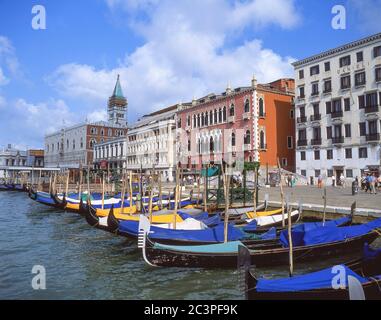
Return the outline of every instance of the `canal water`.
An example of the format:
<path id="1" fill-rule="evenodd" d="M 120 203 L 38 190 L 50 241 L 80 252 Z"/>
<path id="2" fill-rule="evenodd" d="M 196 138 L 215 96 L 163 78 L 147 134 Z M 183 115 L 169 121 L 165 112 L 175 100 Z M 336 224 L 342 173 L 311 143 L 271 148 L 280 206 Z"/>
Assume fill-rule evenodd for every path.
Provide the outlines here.
<path id="1" fill-rule="evenodd" d="M 82 217 L 76 214 L 51 209 L 28 198 L 27 194 L 14 192 L 0 192 L 0 299 L 187 299 L 191 300 L 218 299 L 241 299 L 242 295 L 238 287 L 238 275 L 236 270 L 215 270 L 164 268 L 154 268 L 147 266 L 142 259 L 136 243 L 90 227 Z M 34 265 L 43 265 L 46 271 L 46 290 L 34 290 L 31 284 L 33 276 L 32 269 Z M 282 268 L 259 270 L 264 276 L 287 276 L 287 269 Z M 315 270 L 330 264 L 330 260 L 318 264 L 298 266 L 297 273 Z"/>

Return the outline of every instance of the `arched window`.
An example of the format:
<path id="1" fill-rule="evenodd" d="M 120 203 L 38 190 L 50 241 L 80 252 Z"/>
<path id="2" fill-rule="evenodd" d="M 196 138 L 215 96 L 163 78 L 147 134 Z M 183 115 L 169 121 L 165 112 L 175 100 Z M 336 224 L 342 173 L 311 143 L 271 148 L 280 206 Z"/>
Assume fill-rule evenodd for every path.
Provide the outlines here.
<path id="1" fill-rule="evenodd" d="M 75 140 L 73 140 L 73 150 L 75 150 Z"/>
<path id="2" fill-rule="evenodd" d="M 231 136 L 231 145 L 234 146 L 236 145 L 236 136 L 234 132 L 233 132 Z"/>
<path id="3" fill-rule="evenodd" d="M 195 129 L 196 125 L 196 115 L 193 115 L 193 126 Z"/>
<path id="4" fill-rule="evenodd" d="M 197 127 L 200 127 L 200 114 L 198 114 L 197 117 Z"/>
<path id="5" fill-rule="evenodd" d="M 226 106 L 224 106 L 223 109 L 223 122 L 226 122 L 227 116 L 226 110 Z"/>
<path id="6" fill-rule="evenodd" d="M 209 118 L 208 113 L 207 111 L 205 114 L 205 126 L 208 126 L 209 119 L 207 118 Z"/>
<path id="7" fill-rule="evenodd" d="M 235 111 L 234 104 L 232 104 L 229 110 L 229 116 L 231 116 L 231 117 L 235 115 Z"/>
<path id="8" fill-rule="evenodd" d="M 264 131 L 261 130 L 260 133 L 260 149 L 266 149 L 265 135 Z"/>
<path id="9" fill-rule="evenodd" d="M 67 138 L 67 151 L 69 148 L 69 140 Z"/>
<path id="10" fill-rule="evenodd" d="M 215 124 L 218 123 L 218 112 L 216 108 L 214 111 L 214 122 Z"/>
<path id="11" fill-rule="evenodd" d="M 260 117 L 264 117 L 265 116 L 264 107 L 264 103 L 263 98 L 260 98 L 259 101 L 259 115 Z"/>
<path id="12" fill-rule="evenodd" d="M 211 153 L 214 152 L 214 141 L 213 137 L 210 137 L 209 150 Z"/>
<path id="13" fill-rule="evenodd" d="M 199 138 L 198 141 L 198 153 L 201 154 L 201 138 Z"/>
<path id="14" fill-rule="evenodd" d="M 204 126 L 205 124 L 205 120 L 204 113 L 202 113 L 201 116 L 201 126 Z"/>
<path id="15" fill-rule="evenodd" d="M 220 107 L 219 112 L 219 120 L 218 118 L 220 124 L 222 121 L 222 110 Z"/>
<path id="16" fill-rule="evenodd" d="M 250 104 L 248 98 L 245 102 L 244 108 L 244 112 L 246 113 L 250 112 Z"/>
<path id="17" fill-rule="evenodd" d="M 244 144 L 250 144 L 250 137 L 251 135 L 250 130 L 247 130 L 244 137 Z"/>
<path id="18" fill-rule="evenodd" d="M 213 123 L 213 113 L 212 109 L 209 113 L 210 124 L 212 125 Z"/>

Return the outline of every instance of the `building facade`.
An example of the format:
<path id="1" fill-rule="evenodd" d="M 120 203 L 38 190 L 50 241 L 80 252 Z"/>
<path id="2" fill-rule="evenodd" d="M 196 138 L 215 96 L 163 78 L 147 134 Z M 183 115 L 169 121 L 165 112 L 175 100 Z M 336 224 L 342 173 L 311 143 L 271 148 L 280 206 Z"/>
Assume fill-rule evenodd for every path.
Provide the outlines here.
<path id="1" fill-rule="evenodd" d="M 268 84 L 257 84 L 255 77 L 250 86 L 233 89 L 228 87 L 225 92 L 219 95 L 211 94 L 198 100 L 194 99 L 190 105 L 179 105 L 177 116 L 177 158 L 186 169 L 200 169 L 203 164 L 215 162 L 219 164 L 223 160 L 254 162 L 260 162 L 262 169 L 266 166 L 276 167 L 278 157 L 282 166 L 285 170 L 293 171 L 295 167 L 294 151 L 294 118 L 292 101 L 294 96 L 294 79 L 281 79 Z"/>
<path id="2" fill-rule="evenodd" d="M 126 135 L 121 137 L 117 138 L 107 141 L 95 144 L 94 147 L 94 168 L 99 169 L 106 169 L 116 170 L 120 173 L 124 167 L 126 169 L 126 161 L 127 157 L 126 153 L 127 147 L 127 139 Z"/>
<path id="3" fill-rule="evenodd" d="M 177 109 L 177 105 L 175 105 L 144 116 L 134 124 L 129 126 L 128 130 L 127 145 L 127 169 L 138 173 L 142 168 L 143 172 L 152 171 L 155 166 L 156 172 L 160 172 L 163 181 L 173 181 L 176 162 L 176 125 L 175 118 Z"/>
<path id="4" fill-rule="evenodd" d="M 99 143 L 103 143 L 126 136 L 127 132 L 127 101 L 123 96 L 120 83 L 119 76 L 118 77 L 113 93 L 109 100 L 107 109 L 109 120 L 108 122 L 102 121 L 94 123 L 82 123 L 67 128 L 63 128 L 59 131 L 45 137 L 45 165 L 48 167 L 57 167 L 73 169 L 80 168 L 81 166 L 92 167 L 94 160 L 94 146 Z"/>
<path id="5" fill-rule="evenodd" d="M 367 172 L 374 172 L 378 175 L 380 171 L 380 128 L 381 78 L 381 33 L 380 33 L 307 58 L 294 63 L 296 84 L 296 94 L 295 103 L 297 140 L 296 167 L 297 173 L 307 177 L 311 183 L 316 183 L 317 176 L 330 177 L 335 176 L 338 180 L 342 174 L 350 180 Z"/>

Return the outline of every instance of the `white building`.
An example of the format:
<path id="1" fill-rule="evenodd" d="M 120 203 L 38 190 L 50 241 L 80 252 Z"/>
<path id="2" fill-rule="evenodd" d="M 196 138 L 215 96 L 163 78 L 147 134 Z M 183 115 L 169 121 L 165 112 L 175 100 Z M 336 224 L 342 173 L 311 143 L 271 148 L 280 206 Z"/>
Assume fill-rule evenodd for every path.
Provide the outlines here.
<path id="1" fill-rule="evenodd" d="M 118 138 L 114 139 L 94 145 L 94 167 L 97 168 L 103 168 L 103 169 L 107 168 L 112 170 L 117 169 L 120 173 L 122 170 L 120 169 L 126 168 L 126 160 L 127 140 L 125 136 Z"/>
<path id="2" fill-rule="evenodd" d="M 362 175 L 365 170 L 380 174 L 380 133 L 381 73 L 381 33 L 374 35 L 310 57 L 293 63 L 295 69 L 296 93 L 295 103 L 296 115 L 297 146 L 296 157 L 296 172 L 308 177 L 310 182 L 320 175 L 327 177 L 335 175 L 338 179 L 342 173 L 349 180 Z"/>
<path id="3" fill-rule="evenodd" d="M 144 172 L 151 171 L 155 165 L 155 170 L 160 171 L 164 181 L 173 181 L 176 164 L 175 156 L 176 140 L 176 128 L 175 117 L 177 109 L 177 105 L 146 115 L 134 124 L 128 127 L 127 152 L 127 169 L 137 172 L 142 168 Z"/>
<path id="4" fill-rule="evenodd" d="M 94 145 L 121 137 L 125 137 L 127 132 L 127 101 L 123 96 L 118 74 L 118 78 L 114 88 L 112 96 L 109 98 L 107 110 L 108 114 L 108 122 L 102 121 L 94 123 L 81 123 L 67 128 L 63 128 L 59 131 L 45 137 L 45 165 L 48 167 L 56 167 L 73 169 L 77 169 L 81 166 L 93 166 L 94 155 L 93 152 Z"/>
<path id="5" fill-rule="evenodd" d="M 5 178 L 6 176 L 9 177 L 10 173 L 10 168 L 16 168 L 25 167 L 27 162 L 27 151 L 23 150 L 19 150 L 15 148 L 10 144 L 5 148 L 1 149 L 0 150 L 0 178 Z"/>

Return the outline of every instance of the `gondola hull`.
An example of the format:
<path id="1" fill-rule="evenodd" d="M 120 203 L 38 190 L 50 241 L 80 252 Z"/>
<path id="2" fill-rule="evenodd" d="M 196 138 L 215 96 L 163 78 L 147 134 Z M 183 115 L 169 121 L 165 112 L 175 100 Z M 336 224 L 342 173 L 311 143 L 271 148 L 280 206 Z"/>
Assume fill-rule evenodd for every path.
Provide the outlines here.
<path id="1" fill-rule="evenodd" d="M 148 260 L 153 264 L 158 266 L 179 267 L 225 268 L 236 268 L 237 264 L 238 251 L 227 253 L 212 253 L 208 252 L 204 253 L 180 251 L 165 249 L 165 250 L 154 248 L 152 241 L 147 241 L 146 254 Z M 294 263 L 304 262 L 333 256 L 346 253 L 360 253 L 365 243 L 372 243 L 378 236 L 378 232 L 371 232 L 362 236 L 353 238 L 349 240 L 319 245 L 307 246 L 303 246 L 294 248 L 293 253 Z M 289 248 L 277 247 L 279 248 L 260 250 L 252 250 L 250 253 L 251 264 L 260 267 L 288 265 L 289 261 Z"/>

